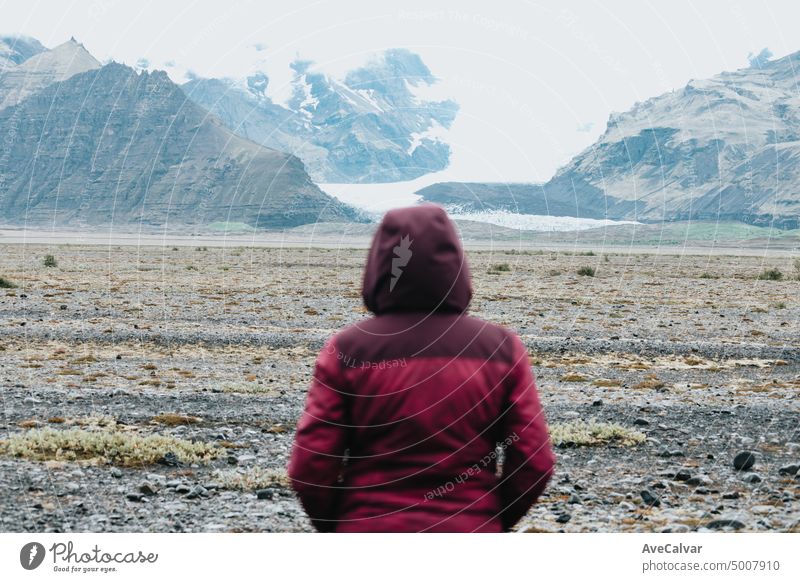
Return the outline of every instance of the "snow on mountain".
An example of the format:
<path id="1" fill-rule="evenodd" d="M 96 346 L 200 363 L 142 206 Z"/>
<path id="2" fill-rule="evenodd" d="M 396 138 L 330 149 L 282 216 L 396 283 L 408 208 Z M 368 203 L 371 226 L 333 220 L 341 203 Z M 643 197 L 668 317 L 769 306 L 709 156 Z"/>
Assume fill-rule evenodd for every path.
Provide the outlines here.
<path id="1" fill-rule="evenodd" d="M 365 65 L 347 73 L 343 79 L 337 79 L 315 69 L 313 61 L 297 60 L 291 64 L 294 75 L 291 84 L 291 94 L 283 105 L 268 98 L 268 77 L 262 72 L 243 80 L 221 79 L 195 79 L 185 84 L 184 89 L 191 99 L 219 116 L 230 129 L 259 143 L 295 154 L 303 160 L 309 172 L 316 181 L 331 183 L 376 183 L 409 180 L 448 167 L 450 151 L 445 136 L 458 111 L 458 105 L 450 100 L 433 101 L 420 98 L 414 88 L 436 84 L 436 79 L 418 55 L 402 49 L 391 49 Z"/>

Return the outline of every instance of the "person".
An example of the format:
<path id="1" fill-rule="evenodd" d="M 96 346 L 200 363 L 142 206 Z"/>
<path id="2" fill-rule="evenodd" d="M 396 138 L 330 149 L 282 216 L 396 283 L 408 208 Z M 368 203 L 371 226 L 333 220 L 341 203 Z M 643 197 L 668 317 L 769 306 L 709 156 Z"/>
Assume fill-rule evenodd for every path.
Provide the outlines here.
<path id="1" fill-rule="evenodd" d="M 553 471 L 554 458 L 526 348 L 514 332 L 466 314 L 472 295 L 471 277 L 455 227 L 442 208 L 429 204 L 389 211 L 380 223 L 369 251 L 363 278 L 363 301 L 374 316 L 333 335 L 320 352 L 296 435 L 287 473 L 313 526 L 321 532 L 499 532 L 511 529 L 541 495 Z"/>

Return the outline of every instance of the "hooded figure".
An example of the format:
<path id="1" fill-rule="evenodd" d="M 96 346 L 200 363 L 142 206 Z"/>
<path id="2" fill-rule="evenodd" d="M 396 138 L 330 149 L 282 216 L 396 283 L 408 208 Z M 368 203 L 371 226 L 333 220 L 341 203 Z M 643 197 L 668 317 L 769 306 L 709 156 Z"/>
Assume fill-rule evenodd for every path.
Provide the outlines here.
<path id="1" fill-rule="evenodd" d="M 355 532 L 507 532 L 524 515 L 546 487 L 555 463 L 526 348 L 512 331 L 467 315 L 472 293 L 469 270 L 453 224 L 440 206 L 423 205 L 388 212 L 379 226 L 369 252 L 363 280 L 363 302 L 375 316 L 347 328 L 330 339 L 319 354 L 305 409 L 299 421 L 288 474 L 312 523 L 320 531 Z"/>

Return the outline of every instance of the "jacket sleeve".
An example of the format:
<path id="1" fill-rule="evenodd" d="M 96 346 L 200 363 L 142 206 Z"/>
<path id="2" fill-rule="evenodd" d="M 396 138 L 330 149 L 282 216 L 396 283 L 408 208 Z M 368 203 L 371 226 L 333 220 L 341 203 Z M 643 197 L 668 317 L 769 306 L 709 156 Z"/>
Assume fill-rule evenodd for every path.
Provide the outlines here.
<path id="1" fill-rule="evenodd" d="M 500 517 L 505 532 L 514 526 L 527 512 L 544 490 L 553 472 L 555 461 L 551 448 L 549 435 L 526 348 L 518 337 L 513 336 L 514 345 L 512 366 L 507 379 L 509 386 L 503 419 L 502 443 L 505 447 L 505 459 L 503 463 L 500 487 L 502 506 Z"/>
<path id="2" fill-rule="evenodd" d="M 298 423 L 294 445 L 289 464 L 288 472 L 292 485 L 315 528 L 320 531 L 333 531 L 336 526 L 338 492 L 338 481 L 342 468 L 346 445 L 347 429 L 347 411 L 339 360 L 335 343 L 331 339 L 318 355 L 311 386 L 306 399 L 305 409 Z"/>

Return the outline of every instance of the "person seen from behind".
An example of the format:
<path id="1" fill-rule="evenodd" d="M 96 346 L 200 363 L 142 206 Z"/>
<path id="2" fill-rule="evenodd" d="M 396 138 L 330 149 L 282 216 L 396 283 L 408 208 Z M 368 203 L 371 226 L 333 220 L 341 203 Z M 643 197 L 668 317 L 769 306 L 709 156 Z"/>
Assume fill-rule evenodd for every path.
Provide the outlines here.
<path id="1" fill-rule="evenodd" d="M 324 532 L 508 532 L 521 519 L 544 490 L 554 468 L 554 456 L 526 349 L 515 333 L 467 314 L 472 294 L 471 277 L 455 227 L 442 208 L 427 204 L 388 212 L 380 224 L 370 247 L 363 278 L 362 299 L 373 316 L 335 334 L 320 351 L 303 413 L 299 421 L 288 471 L 291 482 L 315 528 Z"/>

